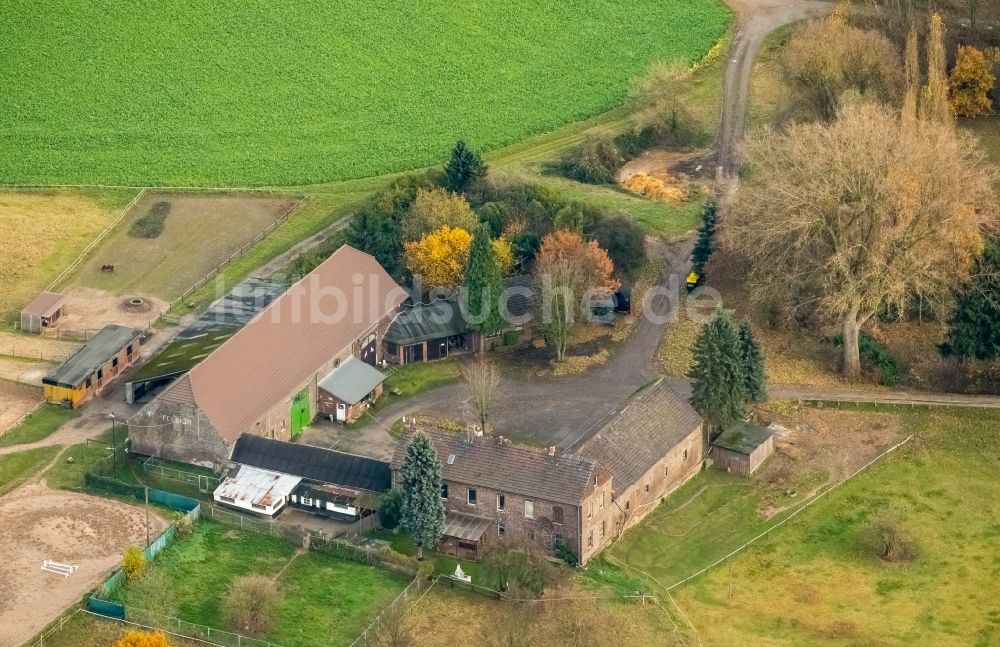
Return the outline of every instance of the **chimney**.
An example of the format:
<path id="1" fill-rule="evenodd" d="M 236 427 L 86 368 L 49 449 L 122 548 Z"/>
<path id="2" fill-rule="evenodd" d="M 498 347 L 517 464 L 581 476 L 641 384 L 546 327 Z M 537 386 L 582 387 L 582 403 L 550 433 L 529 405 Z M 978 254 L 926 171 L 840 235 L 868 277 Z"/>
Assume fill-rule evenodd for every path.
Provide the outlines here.
<path id="1" fill-rule="evenodd" d="M 547 452 L 549 456 L 555 456 L 556 448 L 556 446 L 550 446 L 547 448 Z"/>

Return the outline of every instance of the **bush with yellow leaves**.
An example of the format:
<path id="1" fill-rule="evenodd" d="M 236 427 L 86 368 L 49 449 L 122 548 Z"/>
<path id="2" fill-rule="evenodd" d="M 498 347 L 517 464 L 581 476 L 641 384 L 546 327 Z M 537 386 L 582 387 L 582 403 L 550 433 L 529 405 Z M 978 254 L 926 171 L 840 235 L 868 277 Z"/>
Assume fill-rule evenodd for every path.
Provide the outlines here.
<path id="1" fill-rule="evenodd" d="M 111 647 L 171 647 L 165 635 L 162 631 L 150 632 L 134 630 L 129 630 Z"/>
<path id="2" fill-rule="evenodd" d="M 134 546 L 126 549 L 122 562 L 122 568 L 128 581 L 134 581 L 142 577 L 146 569 L 147 563 L 145 556 L 142 550 Z"/>
<path id="3" fill-rule="evenodd" d="M 688 197 L 686 189 L 679 185 L 666 183 L 662 180 L 644 173 L 637 173 L 626 179 L 622 184 L 625 188 L 632 192 L 654 200 L 677 203 L 686 201 Z"/>

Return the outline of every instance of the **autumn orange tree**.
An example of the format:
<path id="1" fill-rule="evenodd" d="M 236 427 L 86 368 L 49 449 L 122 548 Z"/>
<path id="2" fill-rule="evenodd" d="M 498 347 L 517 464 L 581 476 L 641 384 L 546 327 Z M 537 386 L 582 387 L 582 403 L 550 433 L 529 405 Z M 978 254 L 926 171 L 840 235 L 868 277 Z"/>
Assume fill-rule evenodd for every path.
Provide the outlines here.
<path id="1" fill-rule="evenodd" d="M 989 94 L 996 80 L 982 51 L 970 46 L 959 46 L 955 65 L 949 79 L 949 102 L 952 110 L 956 115 L 972 117 L 984 115 L 991 112 L 992 104 Z"/>
<path id="2" fill-rule="evenodd" d="M 111 647 L 170 647 L 168 640 L 162 631 L 151 632 L 134 630 L 129 630 Z"/>
<path id="3" fill-rule="evenodd" d="M 782 133 L 766 128 L 746 141 L 747 178 L 727 197 L 721 226 L 723 243 L 748 261 L 747 288 L 752 296 L 797 310 L 808 309 L 841 327 L 844 343 L 844 371 L 850 379 L 860 376 L 859 328 L 877 313 L 895 305 L 901 312 L 912 295 L 920 294 L 926 302 L 945 306 L 954 287 L 963 283 L 984 243 L 983 233 L 995 225 L 997 204 L 993 188 L 995 174 L 973 140 L 936 121 L 920 121 L 915 128 L 902 128 L 899 114 L 888 108 L 865 104 L 844 109 L 835 122 L 795 124 Z"/>
<path id="4" fill-rule="evenodd" d="M 620 285 L 612 276 L 614 265 L 607 253 L 596 241 L 585 242 L 578 233 L 565 230 L 558 230 L 544 237 L 536 260 L 535 275 L 538 292 L 536 302 L 539 325 L 548 341 L 555 347 L 558 362 L 564 359 L 571 332 L 580 319 L 589 316 L 592 300 L 616 291 Z"/>
<path id="5" fill-rule="evenodd" d="M 404 240 L 415 241 L 446 226 L 471 231 L 478 222 L 477 218 L 467 200 L 461 195 L 450 192 L 442 188 L 436 187 L 429 189 L 419 189 L 403 223 Z"/>

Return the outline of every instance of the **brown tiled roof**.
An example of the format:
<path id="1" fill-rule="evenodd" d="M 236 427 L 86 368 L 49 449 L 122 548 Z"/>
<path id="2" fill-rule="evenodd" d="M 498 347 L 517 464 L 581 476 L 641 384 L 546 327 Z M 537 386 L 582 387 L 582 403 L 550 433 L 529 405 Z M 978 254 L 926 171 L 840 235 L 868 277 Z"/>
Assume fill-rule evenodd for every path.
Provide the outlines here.
<path id="1" fill-rule="evenodd" d="M 547 452 L 503 443 L 494 437 L 474 438 L 470 443 L 464 435 L 433 429 L 424 429 L 434 443 L 442 470 L 442 479 L 570 505 L 580 505 L 592 485 L 596 466 L 591 460 L 574 454 L 559 453 L 550 457 Z M 391 465 L 398 470 L 403 463 L 409 439 L 407 436 L 398 443 Z"/>
<path id="2" fill-rule="evenodd" d="M 52 292 L 42 292 L 22 309 L 22 312 L 27 314 L 45 317 L 49 316 L 61 306 L 65 298 L 64 295 Z"/>
<path id="3" fill-rule="evenodd" d="M 394 311 L 407 295 L 371 256 L 345 245 L 266 308 L 165 392 L 161 397 L 167 400 L 190 399 L 202 410 L 222 437 L 233 443 L 270 409 L 283 400 L 292 397 L 319 369 L 381 319 Z M 339 291 L 345 297 L 341 303 L 335 294 Z"/>
<path id="4" fill-rule="evenodd" d="M 702 420 L 698 413 L 661 379 L 632 397 L 617 416 L 584 444 L 579 453 L 594 460 L 612 473 L 614 489 L 620 492 L 632 485 L 645 474 L 671 450 L 702 425 Z"/>

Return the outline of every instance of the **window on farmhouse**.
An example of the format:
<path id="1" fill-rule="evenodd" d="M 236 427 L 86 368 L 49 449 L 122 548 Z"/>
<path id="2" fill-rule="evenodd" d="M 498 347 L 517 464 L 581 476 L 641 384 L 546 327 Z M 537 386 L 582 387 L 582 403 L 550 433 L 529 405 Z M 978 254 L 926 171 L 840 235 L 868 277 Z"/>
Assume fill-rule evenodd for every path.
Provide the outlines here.
<path id="1" fill-rule="evenodd" d="M 265 510 L 265 506 L 256 503 L 252 503 L 252 507 L 255 509 L 261 510 Z"/>
<path id="2" fill-rule="evenodd" d="M 119 358 L 115 356 L 112 360 L 112 367 L 116 369 L 119 365 Z"/>
<path id="3" fill-rule="evenodd" d="M 526 518 L 534 518 L 534 509 L 532 501 L 524 501 L 524 514 Z"/>
<path id="4" fill-rule="evenodd" d="M 650 490 L 650 487 L 648 483 L 646 484 L 645 485 L 645 491 L 647 494 Z"/>
<path id="5" fill-rule="evenodd" d="M 441 498 L 443 499 L 447 499 L 448 497 L 448 484 L 446 483 L 442 483 L 441 488 Z"/>
<path id="6" fill-rule="evenodd" d="M 468 505 L 477 505 L 477 493 L 475 489 L 469 488 L 468 491 Z"/>
<path id="7" fill-rule="evenodd" d="M 686 448 L 683 453 L 683 460 L 687 460 L 688 458 L 688 451 Z"/>
<path id="8" fill-rule="evenodd" d="M 606 531 L 606 521 L 602 521 L 601 526 L 601 530 L 600 535 L 602 538 L 605 537 Z"/>
<path id="9" fill-rule="evenodd" d="M 559 524 L 564 524 L 564 517 L 563 508 L 560 506 L 553 506 L 553 522 Z"/>
<path id="10" fill-rule="evenodd" d="M 505 535 L 505 527 L 503 524 L 499 524 L 498 527 L 498 537 L 503 538 Z"/>
<path id="11" fill-rule="evenodd" d="M 505 511 L 505 495 L 498 492 L 497 497 L 497 511 Z"/>
<path id="12" fill-rule="evenodd" d="M 593 531 L 591 530 L 588 535 L 588 548 L 592 548 L 593 546 L 593 539 L 594 539 L 593 535 Z"/>

